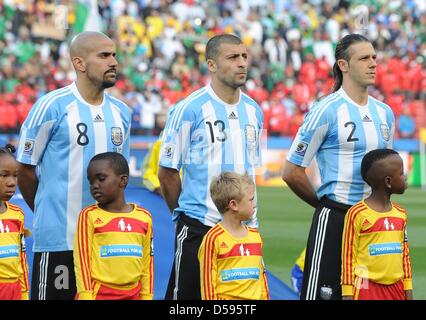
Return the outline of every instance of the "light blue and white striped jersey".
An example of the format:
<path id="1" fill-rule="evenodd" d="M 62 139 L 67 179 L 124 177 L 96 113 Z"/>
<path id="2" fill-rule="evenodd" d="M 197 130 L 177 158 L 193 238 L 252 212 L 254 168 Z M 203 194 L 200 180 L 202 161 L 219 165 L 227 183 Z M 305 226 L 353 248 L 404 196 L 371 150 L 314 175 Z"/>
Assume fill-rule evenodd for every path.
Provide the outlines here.
<path id="1" fill-rule="evenodd" d="M 77 219 L 80 212 L 84 207 L 96 203 L 91 194 L 86 172 L 89 161 L 94 155 L 109 151 L 120 152 L 129 160 L 130 151 L 129 139 L 131 119 L 131 112 L 125 103 L 105 93 L 102 105 L 90 105 L 79 95 L 75 82 L 68 86 L 51 92 L 39 99 L 32 108 L 21 129 L 17 158 L 19 162 L 37 166 L 39 182 L 35 199 L 35 212 L 33 232 L 34 240 L 34 252 L 59 251 L 72 250 Z"/>
<path id="2" fill-rule="evenodd" d="M 179 214 L 183 212 L 188 216 L 198 220 L 205 225 L 212 226 L 219 222 L 222 218 L 211 198 L 209 190 L 211 180 L 222 172 L 227 171 L 233 171 L 241 174 L 246 172 L 255 179 L 255 168 L 261 166 L 260 151 L 261 147 L 259 140 L 263 125 L 263 114 L 258 104 L 244 93 L 240 92 L 239 102 L 233 105 L 225 104 L 214 92 L 210 85 L 207 85 L 180 102 L 171 109 L 164 133 L 160 156 L 160 166 L 178 170 L 182 169 L 182 191 L 179 198 L 179 206 L 174 211 L 173 217 L 175 221 Z M 257 227 L 257 220 L 255 214 L 250 224 Z"/>
<path id="3" fill-rule="evenodd" d="M 315 155 L 316 156 L 321 178 L 321 185 L 317 191 L 318 198 L 325 196 L 332 200 L 349 205 L 353 205 L 370 194 L 372 189 L 363 181 L 360 171 L 361 162 L 365 154 L 376 148 L 392 148 L 395 121 L 393 113 L 389 106 L 369 96 L 367 104 L 363 106 L 356 104 L 341 87 L 337 92 L 333 93 L 317 102 L 308 113 L 293 142 L 287 158 L 292 163 L 304 167 L 308 167 Z"/>

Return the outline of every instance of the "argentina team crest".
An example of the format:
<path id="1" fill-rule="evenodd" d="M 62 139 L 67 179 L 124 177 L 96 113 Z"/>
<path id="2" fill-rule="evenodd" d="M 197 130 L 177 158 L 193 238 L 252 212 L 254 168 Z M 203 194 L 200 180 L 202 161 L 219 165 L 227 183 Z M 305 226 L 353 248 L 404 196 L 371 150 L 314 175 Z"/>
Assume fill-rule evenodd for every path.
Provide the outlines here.
<path id="1" fill-rule="evenodd" d="M 256 141 L 256 130 L 254 126 L 252 125 L 246 125 L 245 130 L 245 134 L 247 142 L 251 143 L 255 143 Z"/>
<path id="2" fill-rule="evenodd" d="M 112 143 L 116 146 L 120 146 L 123 142 L 123 136 L 122 129 L 119 127 L 112 127 L 111 130 L 111 137 Z"/>
<path id="3" fill-rule="evenodd" d="M 390 139 L 390 134 L 389 129 L 387 125 L 388 124 L 381 124 L 380 126 L 380 130 L 383 138 L 385 141 L 389 141 Z"/>

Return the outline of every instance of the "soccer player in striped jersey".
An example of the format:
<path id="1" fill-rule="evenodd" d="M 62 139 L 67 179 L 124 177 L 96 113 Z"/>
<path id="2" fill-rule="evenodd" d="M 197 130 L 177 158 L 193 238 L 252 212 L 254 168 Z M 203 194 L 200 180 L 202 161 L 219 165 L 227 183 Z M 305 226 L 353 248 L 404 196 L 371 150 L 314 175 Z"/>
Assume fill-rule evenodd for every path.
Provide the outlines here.
<path id="1" fill-rule="evenodd" d="M 212 180 L 210 187 L 211 198 L 218 210 L 223 216 L 222 221 L 210 229 L 204 237 L 198 252 L 198 257 L 200 265 L 200 276 L 202 300 L 269 300 L 269 293 L 262 255 L 262 240 L 258 230 L 246 226 L 243 222 L 249 220 L 256 210 L 255 185 L 250 176 L 246 174 L 242 175 L 232 172 L 224 172 Z"/>
<path id="2" fill-rule="evenodd" d="M 8 145 L 4 148 L 0 148 L 0 300 L 29 300 L 28 266 L 26 261 L 25 242 L 24 237 L 29 234 L 24 227 L 24 213 L 21 208 L 8 202 L 15 193 L 17 184 L 17 175 L 18 165 L 12 154 L 16 150 L 12 145 Z"/>
<path id="3" fill-rule="evenodd" d="M 389 106 L 368 95 L 368 87 L 374 84 L 376 75 L 376 52 L 368 39 L 358 34 L 349 34 L 340 40 L 336 47 L 333 71 L 335 79 L 333 93 L 319 100 L 312 106 L 298 132 L 289 152 L 283 174 L 283 179 L 292 190 L 304 201 L 316 208 L 308 237 L 304 274 L 302 285 L 301 299 L 341 299 L 341 246 L 344 218 L 348 208 L 370 194 L 371 188 L 361 179 L 360 168 L 362 158 L 368 151 L 379 148 L 392 148 L 395 121 L 393 113 Z M 321 184 L 318 190 L 314 189 L 306 174 L 305 170 L 315 156 L 317 161 L 321 178 Z"/>
<path id="4" fill-rule="evenodd" d="M 106 152 L 93 157 L 88 166 L 87 173 L 91 193 L 97 203 L 82 210 L 79 216 L 75 240 L 74 259 L 78 296 L 78 300 L 153 300 L 153 283 L 154 273 L 152 243 L 153 238 L 152 217 L 148 211 L 134 204 L 127 204 L 125 198 L 125 189 L 127 185 L 129 176 L 129 169 L 127 161 L 121 154 L 113 152 Z"/>
<path id="5" fill-rule="evenodd" d="M 131 112 L 126 104 L 103 91 L 115 84 L 118 63 L 115 57 L 115 45 L 106 35 L 96 32 L 83 32 L 74 38 L 70 46 L 70 55 L 78 79 L 68 86 L 49 93 L 38 100 L 32 108 L 21 129 L 17 159 L 20 163 L 18 184 L 24 198 L 35 214 L 33 234 L 34 238 L 34 264 L 32 280 L 31 298 L 39 300 L 52 299 L 74 299 L 76 290 L 72 252 L 77 218 L 82 208 L 94 203 L 89 191 L 89 184 L 85 177 L 88 163 L 94 155 L 108 151 L 117 152 L 129 157 L 129 138 L 131 119 Z"/>
<path id="6" fill-rule="evenodd" d="M 206 56 L 208 69 L 211 76 L 211 82 L 174 106 L 170 111 L 164 133 L 160 156 L 159 179 L 163 196 L 173 214 L 173 219 L 176 223 L 175 255 L 174 264 L 165 299 L 201 299 L 199 269 L 197 254 L 203 237 L 207 231 L 222 219 L 210 196 L 209 187 L 212 178 L 224 171 L 231 171 L 239 173 L 247 172 L 255 180 L 255 168 L 260 165 L 260 147 L 259 138 L 263 125 L 263 114 L 258 104 L 239 89 L 245 84 L 248 68 L 248 54 L 246 48 L 238 37 L 226 34 L 212 37 L 208 42 L 206 48 Z M 256 213 L 252 218 L 250 226 L 257 227 Z M 178 173 L 182 168 L 182 179 Z"/>
<path id="7" fill-rule="evenodd" d="M 373 191 L 370 196 L 351 207 L 345 218 L 342 248 L 342 291 L 343 299 L 348 300 L 412 300 L 412 271 L 407 234 L 407 215 L 405 209 L 391 201 L 391 194 L 403 194 L 407 187 L 406 176 L 404 172 L 403 160 L 396 151 L 389 149 L 376 149 L 366 154 L 361 164 L 361 175 Z"/>

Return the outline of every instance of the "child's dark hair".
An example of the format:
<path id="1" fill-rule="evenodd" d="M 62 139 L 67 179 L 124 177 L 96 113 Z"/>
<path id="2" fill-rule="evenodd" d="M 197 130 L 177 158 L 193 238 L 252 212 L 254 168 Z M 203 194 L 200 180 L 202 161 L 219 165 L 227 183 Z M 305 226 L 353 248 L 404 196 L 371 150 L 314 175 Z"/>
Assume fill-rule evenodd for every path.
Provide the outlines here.
<path id="1" fill-rule="evenodd" d="M 15 153 L 16 149 L 13 145 L 9 144 L 8 143 L 5 147 L 1 148 L 0 149 L 0 156 L 3 155 L 8 155 L 14 157 L 13 154 Z"/>
<path id="2" fill-rule="evenodd" d="M 365 182 L 371 186 L 371 182 L 369 181 L 367 176 L 369 171 L 373 165 L 375 163 L 392 155 L 399 155 L 397 154 L 399 153 L 394 150 L 390 149 L 376 149 L 367 153 L 364 157 L 361 163 L 361 175 Z"/>
<path id="3" fill-rule="evenodd" d="M 122 154 L 115 152 L 104 152 L 106 153 L 101 153 L 94 156 L 90 161 L 90 163 L 100 160 L 107 160 L 109 161 L 114 172 L 118 175 L 125 175 L 129 176 L 129 168 L 128 163 L 126 159 Z"/>

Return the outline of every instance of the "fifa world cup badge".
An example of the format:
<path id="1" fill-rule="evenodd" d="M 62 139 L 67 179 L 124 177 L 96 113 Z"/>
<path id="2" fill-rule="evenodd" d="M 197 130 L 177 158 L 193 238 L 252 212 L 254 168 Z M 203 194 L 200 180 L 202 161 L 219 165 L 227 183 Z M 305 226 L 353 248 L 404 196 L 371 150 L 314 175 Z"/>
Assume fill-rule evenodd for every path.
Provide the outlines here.
<path id="1" fill-rule="evenodd" d="M 23 153 L 30 156 L 32 155 L 34 147 L 34 140 L 30 139 L 26 139 L 24 146 L 24 150 Z"/>

